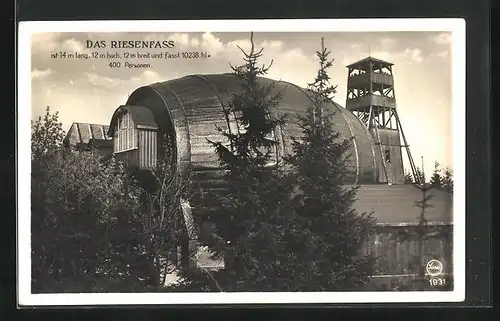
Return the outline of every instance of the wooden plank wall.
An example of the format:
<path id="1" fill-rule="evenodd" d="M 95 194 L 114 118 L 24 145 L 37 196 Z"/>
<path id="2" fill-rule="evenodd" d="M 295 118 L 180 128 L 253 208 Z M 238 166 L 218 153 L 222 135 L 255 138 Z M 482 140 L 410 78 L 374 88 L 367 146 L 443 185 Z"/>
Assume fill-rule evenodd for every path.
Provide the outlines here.
<path id="1" fill-rule="evenodd" d="M 382 152 L 385 153 L 385 150 L 389 150 L 391 162 L 389 163 L 386 162 L 387 175 L 389 176 L 389 181 L 394 184 L 404 184 L 404 176 L 402 155 L 402 151 L 400 139 L 400 134 L 398 130 L 386 129 L 378 129 L 380 138 L 380 141 L 382 145 Z M 385 154 L 381 155 L 383 161 L 385 162 Z"/>
<path id="2" fill-rule="evenodd" d="M 224 136 L 217 129 L 216 125 L 223 129 L 227 129 L 228 124 L 225 119 L 221 104 L 216 94 L 213 90 L 203 79 L 194 76 L 182 78 L 178 81 L 169 82 L 169 87 L 181 104 L 182 109 L 186 120 L 189 137 L 190 159 L 191 168 L 195 170 L 198 168 L 219 168 L 219 160 L 216 154 L 213 147 L 208 140 L 219 142 L 226 142 Z"/>
<path id="3" fill-rule="evenodd" d="M 378 227 L 376 233 L 369 236 L 363 251 L 363 255 L 370 254 L 377 258 L 376 271 L 376 275 L 397 275 L 419 273 L 420 265 L 420 243 L 417 237 L 404 238 L 404 235 L 415 232 L 415 227 L 390 226 L 392 227 Z M 438 227 L 428 227 L 430 233 L 447 232 L 448 233 L 427 237 L 424 241 L 424 261 L 426 262 L 432 259 L 438 259 L 443 263 L 445 273 L 451 273 L 453 268 L 452 265 L 452 239 L 451 226 L 442 226 Z"/>
<path id="4" fill-rule="evenodd" d="M 156 164 L 157 160 L 157 132 L 153 130 L 138 130 L 138 135 L 139 139 L 138 144 L 138 149 L 139 155 L 138 160 L 138 164 L 140 168 L 154 168 Z"/>
<path id="5" fill-rule="evenodd" d="M 122 161 L 125 166 L 137 166 L 138 162 L 138 149 L 133 149 L 127 151 L 116 153 L 115 156 L 117 160 Z"/>
<path id="6" fill-rule="evenodd" d="M 354 137 L 353 142 L 353 150 L 350 151 L 353 160 L 357 167 L 357 179 L 356 183 L 360 184 L 378 182 L 378 177 L 376 156 L 375 151 L 376 147 L 370 133 L 357 117 L 346 109 L 339 106 L 338 107 L 341 112 L 336 112 L 342 115 L 349 126 L 351 136 L 344 138 L 350 138 Z M 336 129 L 338 124 L 334 122 Z"/>

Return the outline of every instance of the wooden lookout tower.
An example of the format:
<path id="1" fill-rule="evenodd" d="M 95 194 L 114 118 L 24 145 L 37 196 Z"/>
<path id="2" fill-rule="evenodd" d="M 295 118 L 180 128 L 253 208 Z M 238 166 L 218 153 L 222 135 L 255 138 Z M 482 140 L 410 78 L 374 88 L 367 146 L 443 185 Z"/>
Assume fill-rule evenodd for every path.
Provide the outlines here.
<path id="1" fill-rule="evenodd" d="M 397 113 L 392 63 L 371 57 L 367 57 L 348 66 L 348 75 L 346 108 L 359 118 L 369 131 L 372 136 L 376 146 L 374 151 L 380 163 L 377 182 L 391 184 L 404 184 L 404 174 L 402 154 L 405 148 L 415 182 L 419 183 L 419 176 L 403 131 L 400 119 Z"/>

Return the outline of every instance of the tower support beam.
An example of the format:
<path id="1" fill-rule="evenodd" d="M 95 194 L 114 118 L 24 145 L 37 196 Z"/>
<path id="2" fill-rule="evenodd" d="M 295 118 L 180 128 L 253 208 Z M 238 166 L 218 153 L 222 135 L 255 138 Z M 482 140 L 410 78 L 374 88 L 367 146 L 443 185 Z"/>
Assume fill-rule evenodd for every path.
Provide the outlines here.
<path id="1" fill-rule="evenodd" d="M 398 115 L 396 111 L 395 116 L 395 117 L 403 139 L 404 146 L 406 150 L 410 165 L 412 171 L 412 175 L 414 180 L 416 184 L 422 184 L 421 179 L 417 173 L 417 169 L 412 156 L 403 130 L 401 124 L 401 123 Z"/>

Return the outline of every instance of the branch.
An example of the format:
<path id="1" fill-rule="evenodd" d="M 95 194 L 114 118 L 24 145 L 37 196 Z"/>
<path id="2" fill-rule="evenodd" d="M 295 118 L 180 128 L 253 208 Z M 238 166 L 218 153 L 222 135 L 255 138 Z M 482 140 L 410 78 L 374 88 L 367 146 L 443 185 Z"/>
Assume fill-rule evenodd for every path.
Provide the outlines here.
<path id="1" fill-rule="evenodd" d="M 224 292 L 224 291 L 220 284 L 215 278 L 209 270 L 202 267 L 201 266 L 201 270 L 208 275 L 211 280 L 212 280 L 219 291 L 220 292 Z"/>
<path id="2" fill-rule="evenodd" d="M 253 33 L 252 31 L 250 36 L 251 46 L 251 53 L 255 52 L 254 51 L 254 44 L 253 37 Z"/>
<path id="3" fill-rule="evenodd" d="M 265 65 L 262 65 L 262 69 L 261 69 L 263 73 L 267 73 L 268 70 L 272 67 L 274 60 L 272 59 L 269 65 L 270 66 L 265 67 Z"/>

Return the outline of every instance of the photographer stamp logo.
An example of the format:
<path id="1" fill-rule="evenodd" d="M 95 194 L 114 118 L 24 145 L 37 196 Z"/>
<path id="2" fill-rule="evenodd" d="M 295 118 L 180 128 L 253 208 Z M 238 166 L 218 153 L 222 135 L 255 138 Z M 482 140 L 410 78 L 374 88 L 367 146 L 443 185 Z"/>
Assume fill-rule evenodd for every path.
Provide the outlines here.
<path id="1" fill-rule="evenodd" d="M 439 260 L 433 259 L 428 262 L 426 266 L 426 271 L 428 275 L 433 276 L 437 276 L 441 274 L 443 270 L 443 265 Z"/>

